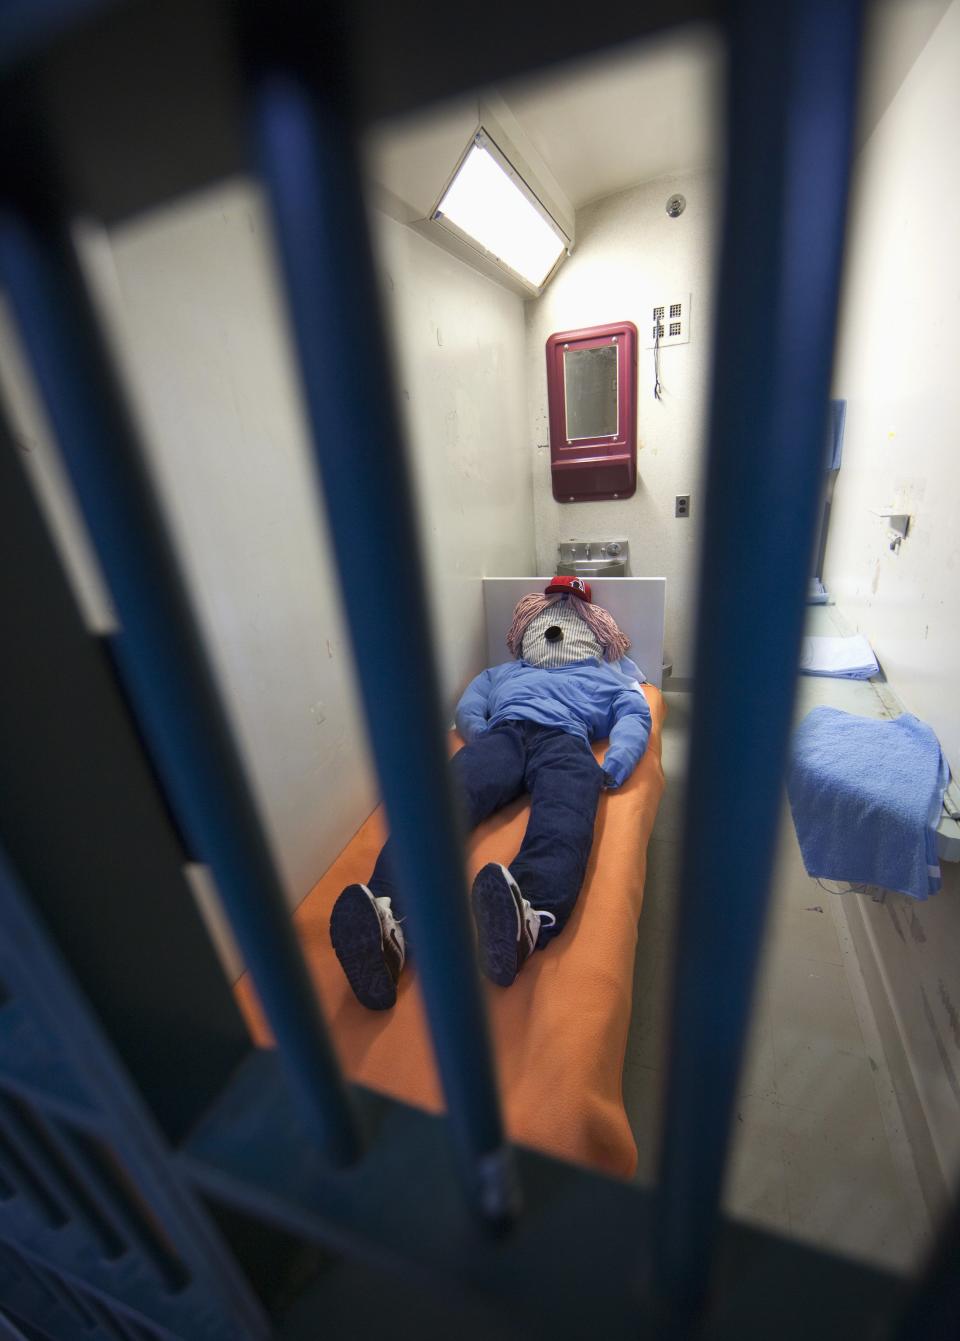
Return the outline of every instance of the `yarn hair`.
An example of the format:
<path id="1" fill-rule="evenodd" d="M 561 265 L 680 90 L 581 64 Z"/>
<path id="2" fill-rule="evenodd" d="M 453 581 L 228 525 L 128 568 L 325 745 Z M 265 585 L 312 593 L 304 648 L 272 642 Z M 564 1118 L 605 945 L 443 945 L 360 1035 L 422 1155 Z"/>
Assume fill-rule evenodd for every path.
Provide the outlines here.
<path id="1" fill-rule="evenodd" d="M 603 608 L 576 598 L 569 598 L 573 606 L 602 646 L 605 661 L 615 662 L 625 655 L 630 646 L 630 641 L 620 629 L 608 611 Z M 561 594 L 546 595 L 531 592 L 517 603 L 506 639 L 508 648 L 512 656 L 519 657 L 525 632 L 533 618 L 552 605 L 566 598 Z"/>

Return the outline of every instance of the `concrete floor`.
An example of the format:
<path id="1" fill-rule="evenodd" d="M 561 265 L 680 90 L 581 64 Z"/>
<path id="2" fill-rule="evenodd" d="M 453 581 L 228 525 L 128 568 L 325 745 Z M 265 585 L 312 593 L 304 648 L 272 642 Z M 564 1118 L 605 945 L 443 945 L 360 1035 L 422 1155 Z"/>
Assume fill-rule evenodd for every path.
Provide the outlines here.
<path id="1" fill-rule="evenodd" d="M 725 1202 L 728 1212 L 789 1236 L 901 1271 L 911 1270 L 929 1239 L 929 1223 L 880 1042 L 840 903 L 864 895 L 833 895 L 806 876 L 786 803 L 762 966 L 754 1007 L 748 1052 L 737 1107 Z M 662 746 L 667 790 L 651 841 L 644 908 L 640 924 L 633 1013 L 624 1077 L 624 1098 L 639 1148 L 638 1180 L 651 1184 L 655 1178 L 657 1125 L 662 1086 L 662 1044 L 669 965 L 671 917 L 677 899 L 680 836 L 691 695 L 668 692 L 669 713 Z M 797 715 L 826 700 L 868 716 L 882 713 L 873 685 L 802 678 Z"/>

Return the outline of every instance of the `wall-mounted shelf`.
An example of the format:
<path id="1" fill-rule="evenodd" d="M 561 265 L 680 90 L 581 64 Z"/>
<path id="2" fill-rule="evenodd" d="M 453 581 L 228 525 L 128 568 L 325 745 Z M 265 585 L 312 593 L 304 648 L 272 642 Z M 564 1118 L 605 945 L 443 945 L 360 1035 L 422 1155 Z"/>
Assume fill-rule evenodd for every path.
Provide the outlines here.
<path id="1" fill-rule="evenodd" d="M 960 861 L 960 787 L 956 780 L 951 779 L 945 792 L 941 817 L 937 827 L 938 851 L 941 860 L 953 862 Z"/>

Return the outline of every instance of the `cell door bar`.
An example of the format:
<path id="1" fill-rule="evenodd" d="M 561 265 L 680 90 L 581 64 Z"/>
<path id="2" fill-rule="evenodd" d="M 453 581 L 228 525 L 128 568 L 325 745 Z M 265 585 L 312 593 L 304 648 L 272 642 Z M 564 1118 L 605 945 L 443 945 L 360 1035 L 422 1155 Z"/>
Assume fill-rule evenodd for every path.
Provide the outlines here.
<path id="1" fill-rule="evenodd" d="M 706 1294 L 714 1229 L 772 866 L 822 470 L 857 82 L 861 15 L 857 0 L 740 0 L 731 8 L 728 95 L 729 145 L 713 366 L 709 452 L 700 568 L 694 703 L 683 850 L 682 894 L 675 941 L 668 1085 L 663 1121 L 655 1279 L 661 1292 L 696 1308 Z"/>
<path id="2" fill-rule="evenodd" d="M 410 912 L 413 943 L 450 1119 L 463 1156 L 470 1193 L 486 1216 L 509 1216 L 515 1197 L 512 1162 L 502 1126 L 485 1011 L 475 961 L 465 882 L 463 849 L 446 753 L 440 689 L 428 611 L 426 581 L 405 446 L 399 431 L 353 133 L 342 99 L 345 73 L 331 34 L 316 34 L 298 9 L 295 50 L 284 47 L 287 10 L 281 4 L 272 13 L 274 28 L 257 34 L 251 80 L 257 152 L 272 208 L 312 438 L 379 778 L 392 833 L 392 855 Z M 263 57 L 271 49 L 281 53 L 275 61 Z"/>
<path id="3" fill-rule="evenodd" d="M 960 1319 L 960 1211 L 960 1195 L 955 1187 L 953 1202 L 940 1227 L 937 1240 L 893 1332 L 896 1341 L 956 1341 Z"/>
<path id="4" fill-rule="evenodd" d="M 197 857 L 210 865 L 311 1133 L 333 1163 L 344 1164 L 357 1157 L 359 1143 L 354 1119 L 274 864 L 181 582 L 119 382 L 116 378 L 65 223 L 28 166 L 5 177 L 7 200 L 0 204 L 0 278 L 7 289 L 38 385 L 120 617 L 121 628 L 110 644 L 183 830 Z M 16 181 L 19 198 L 8 198 Z"/>

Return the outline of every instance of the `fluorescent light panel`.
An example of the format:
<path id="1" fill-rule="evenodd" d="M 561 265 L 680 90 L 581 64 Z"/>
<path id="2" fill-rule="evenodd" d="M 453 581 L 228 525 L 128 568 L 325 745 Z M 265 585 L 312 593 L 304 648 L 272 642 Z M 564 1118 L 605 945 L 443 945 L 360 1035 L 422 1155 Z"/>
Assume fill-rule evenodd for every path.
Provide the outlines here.
<path id="1" fill-rule="evenodd" d="M 445 218 L 533 286 L 539 288 L 549 274 L 566 245 L 553 226 L 480 141 L 472 145 L 439 204 L 436 214 Z"/>

